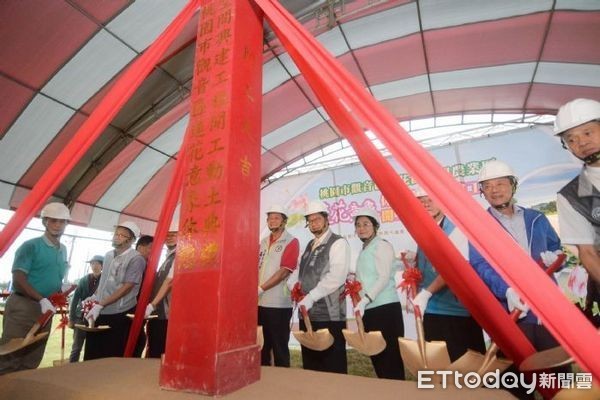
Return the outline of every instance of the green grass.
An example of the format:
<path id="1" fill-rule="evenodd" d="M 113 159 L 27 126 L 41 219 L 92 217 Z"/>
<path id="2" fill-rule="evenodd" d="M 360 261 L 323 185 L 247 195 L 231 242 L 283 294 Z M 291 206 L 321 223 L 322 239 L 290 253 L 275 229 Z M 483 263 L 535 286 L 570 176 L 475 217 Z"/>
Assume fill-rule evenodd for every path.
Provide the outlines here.
<path id="1" fill-rule="evenodd" d="M 352 375 L 370 377 L 376 377 L 371 361 L 369 357 L 360 353 L 352 349 L 347 350 L 348 366 L 348 374 Z M 291 358 L 291 368 L 302 368 L 302 358 L 300 349 L 290 348 Z"/>

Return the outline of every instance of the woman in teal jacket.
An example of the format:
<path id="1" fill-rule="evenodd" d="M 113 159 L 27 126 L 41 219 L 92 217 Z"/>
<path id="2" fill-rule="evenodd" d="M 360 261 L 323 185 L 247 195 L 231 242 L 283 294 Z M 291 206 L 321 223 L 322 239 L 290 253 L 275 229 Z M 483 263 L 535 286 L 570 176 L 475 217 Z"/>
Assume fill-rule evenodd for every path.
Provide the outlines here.
<path id="1" fill-rule="evenodd" d="M 371 357 L 372 363 L 378 378 L 397 379 L 404 379 L 404 369 L 398 345 L 398 337 L 404 336 L 404 328 L 402 314 L 402 308 L 396 291 L 395 282 L 394 250 L 391 244 L 377 235 L 379 224 L 376 210 L 364 208 L 355 212 L 355 224 L 356 234 L 363 243 L 363 247 L 357 261 L 356 270 L 356 278 L 362 284 L 361 299 L 354 309 L 364 315 L 363 320 L 366 331 L 381 331 L 386 343 L 386 348 L 380 353 Z"/>

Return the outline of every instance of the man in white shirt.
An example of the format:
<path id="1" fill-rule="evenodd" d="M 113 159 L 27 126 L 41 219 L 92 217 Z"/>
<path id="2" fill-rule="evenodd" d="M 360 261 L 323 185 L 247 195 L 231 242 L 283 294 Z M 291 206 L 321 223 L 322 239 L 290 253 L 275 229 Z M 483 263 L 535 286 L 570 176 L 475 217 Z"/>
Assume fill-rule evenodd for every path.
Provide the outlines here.
<path id="1" fill-rule="evenodd" d="M 335 340 L 331 347 L 323 351 L 315 351 L 302 346 L 303 367 L 306 369 L 329 372 L 347 373 L 347 361 L 344 337 L 342 331 L 346 324 L 346 300 L 342 295 L 346 278 L 349 272 L 350 262 L 350 246 L 346 240 L 329 229 L 327 205 L 317 201 L 312 201 L 305 213 L 305 218 L 309 229 L 315 238 L 309 242 L 301 258 L 299 272 L 299 281 L 305 296 L 298 304 L 298 308 L 304 306 L 307 310 L 314 330 L 323 329 L 329 329 Z M 304 322 L 301 318 L 300 329 L 307 330 Z"/>
<path id="2" fill-rule="evenodd" d="M 290 274 L 297 268 L 299 252 L 299 241 L 285 229 L 288 217 L 285 209 L 279 205 L 272 205 L 267 212 L 267 225 L 271 233 L 261 241 L 259 259 L 258 312 L 258 323 L 263 329 L 264 344 L 261 353 L 261 365 L 286 367 L 290 367 L 290 356 L 288 344 L 290 333 L 290 321 L 292 314 L 292 304 L 289 293 L 285 284 Z"/>
<path id="3" fill-rule="evenodd" d="M 561 106 L 557 114 L 554 126 L 554 133 L 560 137 L 564 147 L 568 149 L 573 155 L 584 162 L 581 173 L 559 191 L 557 201 L 560 231 L 563 242 L 577 246 L 580 260 L 589 274 L 587 291 L 586 312 L 596 327 L 600 326 L 600 316 L 592 316 L 591 310 L 594 302 L 600 304 L 600 150 L 600 102 L 588 99 L 576 99 Z"/>

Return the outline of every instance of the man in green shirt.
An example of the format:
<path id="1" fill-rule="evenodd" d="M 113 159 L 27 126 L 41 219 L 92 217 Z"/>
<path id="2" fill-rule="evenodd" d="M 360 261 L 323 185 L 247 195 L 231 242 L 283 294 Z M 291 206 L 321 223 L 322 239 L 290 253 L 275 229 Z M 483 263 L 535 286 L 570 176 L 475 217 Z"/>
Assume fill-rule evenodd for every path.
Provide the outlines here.
<path id="1" fill-rule="evenodd" d="M 43 236 L 26 241 L 17 249 L 12 269 L 14 290 L 7 300 L 5 310 L 3 322 L 3 331 L 0 344 L 4 344 L 14 338 L 24 338 L 41 315 L 47 311 L 56 312 L 55 308 L 48 298 L 52 294 L 61 291 L 63 278 L 67 269 L 67 254 L 66 247 L 60 243 L 60 239 L 70 218 L 70 213 L 67 207 L 61 203 L 49 203 L 41 211 L 42 222 L 45 228 Z M 47 338 L 16 352 L 0 357 L 0 375 L 20 370 L 37 368 L 42 360 L 46 345 Z M 49 333 L 52 323 L 48 323 L 42 330 Z"/>

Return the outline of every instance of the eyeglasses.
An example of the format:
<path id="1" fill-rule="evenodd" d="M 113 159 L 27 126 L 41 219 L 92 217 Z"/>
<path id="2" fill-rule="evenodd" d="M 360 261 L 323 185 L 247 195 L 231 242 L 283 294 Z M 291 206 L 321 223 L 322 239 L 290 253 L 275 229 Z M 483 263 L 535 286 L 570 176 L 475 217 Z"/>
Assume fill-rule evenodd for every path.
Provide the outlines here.
<path id="1" fill-rule="evenodd" d="M 127 240 L 131 239 L 131 237 L 127 235 L 122 234 L 117 232 L 115 232 L 113 236 L 115 237 L 119 237 Z"/>

